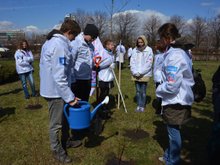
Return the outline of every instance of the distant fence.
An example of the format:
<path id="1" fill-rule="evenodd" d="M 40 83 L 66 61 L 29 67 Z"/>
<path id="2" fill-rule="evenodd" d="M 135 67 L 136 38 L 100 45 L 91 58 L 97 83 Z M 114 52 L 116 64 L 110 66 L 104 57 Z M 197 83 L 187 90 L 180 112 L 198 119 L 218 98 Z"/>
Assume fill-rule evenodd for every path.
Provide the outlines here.
<path id="1" fill-rule="evenodd" d="M 208 60 L 212 61 L 212 60 L 216 61 L 220 61 L 220 50 L 212 49 L 192 49 L 192 57 L 194 61 L 200 60 L 203 61 L 210 61 Z"/>

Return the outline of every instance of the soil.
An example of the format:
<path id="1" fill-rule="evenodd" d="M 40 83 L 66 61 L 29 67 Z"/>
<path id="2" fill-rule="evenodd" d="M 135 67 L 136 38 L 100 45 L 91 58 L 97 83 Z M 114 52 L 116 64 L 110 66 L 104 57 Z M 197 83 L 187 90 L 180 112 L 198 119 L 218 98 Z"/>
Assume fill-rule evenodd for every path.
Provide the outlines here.
<path id="1" fill-rule="evenodd" d="M 138 140 L 149 137 L 149 133 L 141 129 L 135 130 L 137 129 L 132 129 L 134 130 L 125 130 L 125 133 L 122 135 L 129 138 L 133 140 Z"/>
<path id="2" fill-rule="evenodd" d="M 127 160 L 121 160 L 119 163 L 119 159 L 115 157 L 114 157 L 110 159 L 109 159 L 106 164 L 107 165 L 135 165 L 135 163 L 133 160 L 127 161 L 129 160 L 125 161 Z"/>
<path id="3" fill-rule="evenodd" d="M 26 106 L 25 109 L 34 110 L 36 110 L 42 108 L 42 105 L 40 104 L 30 104 Z"/>

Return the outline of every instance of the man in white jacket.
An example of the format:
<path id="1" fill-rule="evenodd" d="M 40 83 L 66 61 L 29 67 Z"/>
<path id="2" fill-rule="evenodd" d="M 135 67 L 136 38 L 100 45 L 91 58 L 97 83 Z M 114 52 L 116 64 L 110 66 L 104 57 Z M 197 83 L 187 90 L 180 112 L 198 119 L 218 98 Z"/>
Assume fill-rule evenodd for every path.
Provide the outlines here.
<path id="1" fill-rule="evenodd" d="M 61 27 L 59 31 L 58 30 L 54 30 L 48 35 L 47 40 L 42 47 L 40 62 L 40 95 L 45 98 L 48 102 L 49 114 L 49 121 L 50 119 L 49 128 L 49 132 L 51 149 L 53 153 L 54 158 L 63 163 L 68 163 L 72 161 L 70 157 L 67 155 L 66 148 L 66 142 L 68 138 L 68 133 L 69 129 L 68 124 L 65 117 L 63 113 L 64 102 L 68 103 L 72 106 L 76 104 L 79 99 L 75 97 L 71 90 L 69 82 L 70 82 L 71 74 L 69 70 L 72 58 L 70 50 L 70 41 L 74 39 L 81 31 L 79 25 L 75 21 L 69 20 L 65 20 Z M 58 133 L 62 128 L 61 143 L 59 139 Z"/>

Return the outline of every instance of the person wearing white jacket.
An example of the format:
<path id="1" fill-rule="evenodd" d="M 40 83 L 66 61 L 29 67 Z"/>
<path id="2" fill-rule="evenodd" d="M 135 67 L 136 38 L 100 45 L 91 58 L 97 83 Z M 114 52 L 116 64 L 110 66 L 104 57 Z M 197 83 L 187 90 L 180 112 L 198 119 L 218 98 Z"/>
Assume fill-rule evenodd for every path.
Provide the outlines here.
<path id="1" fill-rule="evenodd" d="M 70 73 L 70 66 L 72 58 L 71 53 L 70 40 L 72 40 L 79 34 L 81 30 L 79 26 L 75 21 L 69 20 L 65 20 L 61 26 L 60 30 L 54 30 L 49 33 L 46 41 L 42 47 L 41 53 L 40 64 L 40 95 L 45 98 L 48 102 L 49 114 L 49 132 L 51 149 L 53 153 L 54 158 L 63 163 L 68 163 L 72 161 L 70 157 L 67 155 L 66 148 L 66 143 L 69 137 L 69 127 L 66 119 L 63 113 L 64 102 L 69 104 L 71 106 L 75 105 L 79 100 L 74 94 L 71 90 L 70 86 L 71 84 L 69 83 L 71 78 Z M 60 142 L 58 133 L 62 128 L 61 141 Z"/>
<path id="2" fill-rule="evenodd" d="M 16 66 L 16 70 L 18 74 L 22 84 L 23 90 L 25 95 L 25 99 L 29 99 L 30 97 L 30 95 L 28 91 L 27 84 L 26 80 L 28 79 L 31 89 L 32 93 L 31 97 L 36 95 L 34 79 L 32 74 L 34 69 L 33 68 L 32 64 L 34 60 L 33 54 L 32 53 L 29 47 L 27 40 L 22 40 L 19 45 L 19 47 L 17 51 L 15 53 L 14 58 L 15 56 Z"/>
<path id="3" fill-rule="evenodd" d="M 114 48 L 114 44 L 112 40 L 107 39 L 104 43 L 105 51 L 106 51 L 105 56 L 102 56 L 102 59 L 100 63 L 99 68 L 100 69 L 98 75 L 99 85 L 100 91 L 99 102 L 103 101 L 105 97 L 109 95 L 109 90 L 114 87 L 114 82 L 113 84 L 114 76 L 112 72 L 112 68 L 113 70 L 115 65 L 114 60 L 114 56 L 113 52 Z M 100 116 L 105 119 L 105 118 L 109 118 L 109 110 L 107 106 L 105 105 L 103 105 L 102 109 L 104 110 L 100 111 L 99 111 L 101 115 Z"/>
<path id="4" fill-rule="evenodd" d="M 75 95 L 80 98 L 84 101 L 88 101 L 89 99 L 90 92 L 91 88 L 91 84 L 92 74 L 93 63 L 94 47 L 92 43 L 98 36 L 99 34 L 98 28 L 93 24 L 87 24 L 83 32 L 79 34 L 73 42 L 71 42 L 73 60 L 74 66 L 73 71 L 74 69 L 74 75 L 75 79 L 72 83 L 71 88 Z"/>
<path id="5" fill-rule="evenodd" d="M 121 69 L 123 69 L 124 57 L 124 56 L 126 52 L 126 50 L 123 44 L 120 42 L 118 46 L 117 44 L 116 51 L 116 60 L 118 70 L 119 68 L 119 62 L 121 66 L 120 70 Z"/>
<path id="6" fill-rule="evenodd" d="M 136 47 L 133 49 L 130 61 L 130 68 L 132 76 L 132 80 L 136 81 L 135 82 L 136 91 L 137 107 L 135 111 L 140 112 L 144 112 L 146 103 L 146 91 L 147 85 L 149 80 L 152 75 L 153 54 L 153 53 L 152 49 L 148 46 L 147 45 L 147 40 L 145 36 L 143 35 L 142 35 L 138 37 L 136 43 Z"/>
<path id="7" fill-rule="evenodd" d="M 165 123 L 166 123 L 169 140 L 169 144 L 163 156 L 158 159 L 161 161 L 163 161 L 167 164 L 172 165 L 176 165 L 180 164 L 180 157 L 182 142 L 180 132 L 180 126 L 188 121 L 191 115 L 191 106 L 194 100 L 192 88 L 194 82 L 191 63 L 188 61 L 190 60 L 184 50 L 179 48 L 173 48 L 170 44 L 175 44 L 175 40 L 180 37 L 178 30 L 174 24 L 170 23 L 166 23 L 159 28 L 158 33 L 160 37 L 160 41 L 166 45 L 166 50 L 164 56 L 164 61 L 162 67 L 162 83 L 157 87 L 156 92 L 157 97 L 162 98 L 162 116 Z"/>

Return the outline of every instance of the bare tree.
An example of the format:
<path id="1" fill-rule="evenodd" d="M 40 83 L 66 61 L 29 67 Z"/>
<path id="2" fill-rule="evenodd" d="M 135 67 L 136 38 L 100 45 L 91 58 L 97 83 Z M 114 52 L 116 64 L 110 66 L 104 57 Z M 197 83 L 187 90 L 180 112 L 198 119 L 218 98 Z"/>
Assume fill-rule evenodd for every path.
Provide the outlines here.
<path id="1" fill-rule="evenodd" d="M 211 28 L 209 28 L 211 32 L 212 36 L 212 39 L 214 48 L 219 49 L 220 45 L 220 14 L 219 14 L 211 20 L 209 24 L 210 25 L 209 27 Z"/>
<path id="2" fill-rule="evenodd" d="M 149 19 L 147 19 L 143 26 L 144 33 L 145 33 L 148 39 L 150 45 L 154 45 L 156 41 L 157 35 L 157 31 L 159 27 L 160 27 L 162 23 L 161 19 L 157 16 L 153 14 L 153 15 L 150 16 Z"/>
<path id="3" fill-rule="evenodd" d="M 207 23 L 205 19 L 201 17 L 197 16 L 198 17 L 194 18 L 192 22 L 189 26 L 189 28 L 190 32 L 195 44 L 195 47 L 199 48 L 203 42 L 207 39 L 208 36 L 206 35 L 207 29 Z"/>
<path id="4" fill-rule="evenodd" d="M 114 13 L 119 12 L 121 12 L 127 4 L 128 4 L 129 0 L 123 0 L 119 1 L 123 4 L 122 5 L 117 7 L 120 7 L 116 9 L 115 6 L 115 0 L 111 0 L 111 2 L 110 9 L 108 6 L 110 5 L 106 5 L 106 7 L 110 15 L 110 37 L 112 40 L 113 30 L 113 17 Z"/>
<path id="5" fill-rule="evenodd" d="M 76 21 L 77 21 L 83 31 L 84 27 L 85 29 L 86 24 L 90 23 L 94 21 L 92 17 L 91 18 L 91 14 L 88 13 L 83 10 L 79 9 L 77 9 L 77 11 L 70 14 L 74 16 Z"/>
<path id="6" fill-rule="evenodd" d="M 186 22 L 182 16 L 174 15 L 175 16 L 171 16 L 170 21 L 171 23 L 175 24 L 178 29 L 180 34 L 183 35 L 181 34 L 185 34 L 186 26 Z"/>
<path id="7" fill-rule="evenodd" d="M 136 17 L 132 14 L 127 12 L 122 12 L 124 13 L 120 13 L 114 16 L 115 30 L 118 40 L 120 40 L 120 39 L 126 44 L 130 42 L 131 42 L 133 34 L 134 34 L 135 30 L 136 29 L 138 25 L 137 26 L 137 21 Z"/>
<path id="8" fill-rule="evenodd" d="M 107 26 L 107 22 L 108 18 L 107 17 L 107 13 L 99 11 L 95 11 L 93 16 L 92 16 L 94 23 L 98 28 L 99 29 L 100 37 L 102 37 L 105 31 L 108 30 Z"/>

